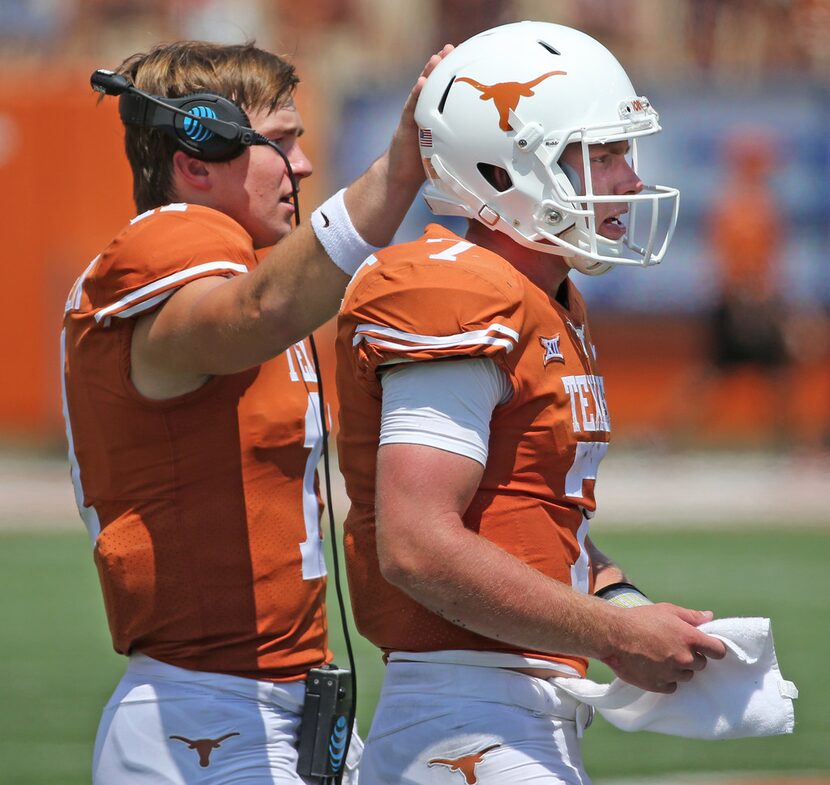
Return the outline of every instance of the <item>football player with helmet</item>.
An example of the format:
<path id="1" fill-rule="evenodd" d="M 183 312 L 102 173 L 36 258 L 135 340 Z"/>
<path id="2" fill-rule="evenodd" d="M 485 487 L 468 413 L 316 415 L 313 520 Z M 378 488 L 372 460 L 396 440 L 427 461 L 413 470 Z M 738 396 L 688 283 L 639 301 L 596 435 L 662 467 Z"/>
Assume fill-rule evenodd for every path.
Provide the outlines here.
<path id="1" fill-rule="evenodd" d="M 431 224 L 420 239 L 371 255 L 347 288 L 338 326 L 338 386 L 341 408 L 340 461 L 352 505 L 346 523 L 346 552 L 356 621 L 362 633 L 385 651 L 386 679 L 363 759 L 361 785 L 451 783 L 461 772 L 468 783 L 588 783 L 577 741 L 590 717 L 583 707 L 550 679 L 584 677 L 589 657 L 603 660 L 620 677 L 642 688 L 668 694 L 725 651 L 722 643 L 697 629 L 712 613 L 648 601 L 589 538 L 598 466 L 608 447 L 612 425 L 584 303 L 569 275 L 572 268 L 592 276 L 618 266 L 651 266 L 663 261 L 677 217 L 678 190 L 644 184 L 638 174 L 637 141 L 660 131 L 658 115 L 607 48 L 581 32 L 551 23 L 521 22 L 485 31 L 457 47 L 428 77 L 416 109 L 422 158 L 429 182 L 424 198 L 435 213 L 469 218 L 464 238 Z"/>

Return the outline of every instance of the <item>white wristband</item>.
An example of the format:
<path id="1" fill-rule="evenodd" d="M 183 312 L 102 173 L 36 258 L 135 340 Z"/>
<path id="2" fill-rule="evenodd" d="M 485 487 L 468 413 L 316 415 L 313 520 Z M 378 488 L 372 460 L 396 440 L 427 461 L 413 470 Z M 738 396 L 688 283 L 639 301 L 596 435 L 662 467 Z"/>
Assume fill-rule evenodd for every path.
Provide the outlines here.
<path id="1" fill-rule="evenodd" d="M 342 189 L 327 200 L 311 214 L 311 225 L 318 239 L 335 265 L 351 277 L 365 259 L 379 249 L 363 240 L 353 225 L 345 205 L 344 198 L 345 189 Z"/>

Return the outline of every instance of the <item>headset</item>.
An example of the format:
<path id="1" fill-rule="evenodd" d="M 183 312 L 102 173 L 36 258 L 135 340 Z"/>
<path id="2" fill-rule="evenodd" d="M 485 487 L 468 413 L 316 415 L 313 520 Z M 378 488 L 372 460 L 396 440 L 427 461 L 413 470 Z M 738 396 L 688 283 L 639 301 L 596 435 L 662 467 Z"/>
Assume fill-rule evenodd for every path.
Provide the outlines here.
<path id="1" fill-rule="evenodd" d="M 299 222 L 298 182 L 288 158 L 279 145 L 251 128 L 249 118 L 242 108 L 228 98 L 212 93 L 196 93 L 177 98 L 155 96 L 138 89 L 127 76 L 107 69 L 96 69 L 89 80 L 93 90 L 106 95 L 119 96 L 119 113 L 123 124 L 158 129 L 176 141 L 179 147 L 193 157 L 210 162 L 226 162 L 241 155 L 248 146 L 267 145 L 276 151 L 285 164 L 292 188 L 292 199 L 294 207 L 295 227 Z"/>
<path id="2" fill-rule="evenodd" d="M 98 69 L 91 74 L 90 83 L 95 92 L 119 97 L 119 113 L 123 124 L 159 129 L 175 140 L 181 149 L 198 159 L 213 162 L 229 161 L 243 153 L 246 148 L 255 145 L 269 145 L 283 159 L 291 183 L 295 227 L 300 225 L 299 186 L 288 157 L 277 144 L 251 128 L 249 119 L 243 109 L 227 98 L 213 93 L 197 93 L 178 98 L 153 96 L 135 87 L 128 77 L 107 69 Z M 318 386 L 320 421 L 323 446 L 324 479 L 326 492 L 335 586 L 351 677 L 346 683 L 351 699 L 347 720 L 345 741 L 339 744 L 336 766 L 323 774 L 315 774 L 320 783 L 340 783 L 343 773 L 343 766 L 351 741 L 357 705 L 357 681 L 355 661 L 349 630 L 341 581 L 332 498 L 328 432 L 321 371 L 314 336 L 308 335 Z"/>

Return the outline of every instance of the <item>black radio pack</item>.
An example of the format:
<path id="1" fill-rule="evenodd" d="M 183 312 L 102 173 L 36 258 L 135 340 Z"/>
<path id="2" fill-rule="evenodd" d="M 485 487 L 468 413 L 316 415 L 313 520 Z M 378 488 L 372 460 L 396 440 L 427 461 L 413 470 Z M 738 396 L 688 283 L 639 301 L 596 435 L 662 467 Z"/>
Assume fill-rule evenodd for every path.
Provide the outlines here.
<path id="1" fill-rule="evenodd" d="M 331 665 L 310 670 L 307 676 L 304 707 L 299 737 L 297 770 L 301 776 L 319 778 L 323 782 L 331 781 L 339 782 L 342 775 L 351 734 L 349 724 L 352 706 L 353 680 L 351 671 Z"/>

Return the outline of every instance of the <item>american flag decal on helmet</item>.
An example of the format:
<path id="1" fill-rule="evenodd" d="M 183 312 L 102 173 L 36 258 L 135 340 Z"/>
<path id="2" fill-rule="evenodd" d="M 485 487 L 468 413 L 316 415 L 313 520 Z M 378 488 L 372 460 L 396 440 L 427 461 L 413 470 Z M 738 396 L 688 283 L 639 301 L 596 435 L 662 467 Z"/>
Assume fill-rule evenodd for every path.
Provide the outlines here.
<path id="1" fill-rule="evenodd" d="M 427 129 L 421 128 L 419 131 L 419 142 L 421 146 L 428 147 L 432 147 L 433 145 L 432 133 L 431 129 Z"/>

